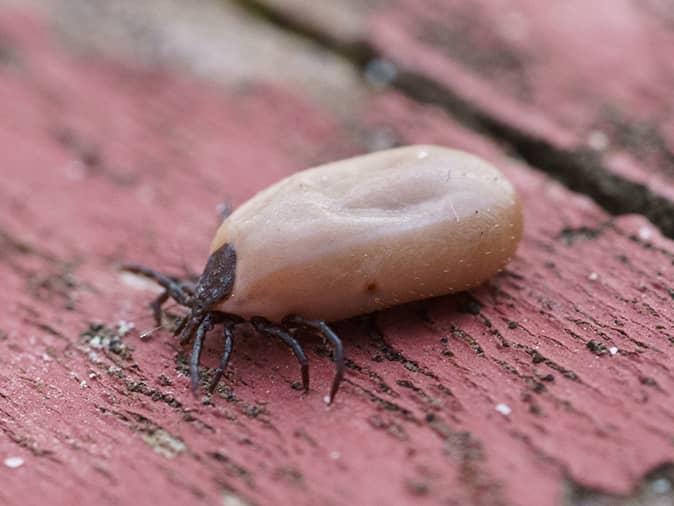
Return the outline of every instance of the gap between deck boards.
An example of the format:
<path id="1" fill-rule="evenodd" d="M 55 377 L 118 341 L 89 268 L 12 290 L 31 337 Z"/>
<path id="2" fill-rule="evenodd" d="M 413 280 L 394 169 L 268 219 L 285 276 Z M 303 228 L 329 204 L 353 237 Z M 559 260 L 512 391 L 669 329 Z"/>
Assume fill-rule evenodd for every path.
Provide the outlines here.
<path id="1" fill-rule="evenodd" d="M 463 125 L 488 136 L 522 159 L 534 169 L 542 171 L 560 182 L 573 191 L 587 195 L 611 215 L 634 213 L 645 215 L 666 237 L 674 238 L 674 202 L 656 194 L 643 185 L 618 176 L 607 169 L 598 155 L 590 149 L 563 150 L 551 144 L 544 139 L 535 137 L 470 104 L 441 84 L 421 74 L 398 68 L 396 77 L 390 82 L 390 86 L 416 101 L 439 106 Z M 314 43 L 346 59 L 363 73 L 367 64 L 383 56 L 370 44 L 364 40 L 351 43 L 342 41 L 295 17 L 257 0 L 229 0 L 257 18 L 310 40 Z"/>

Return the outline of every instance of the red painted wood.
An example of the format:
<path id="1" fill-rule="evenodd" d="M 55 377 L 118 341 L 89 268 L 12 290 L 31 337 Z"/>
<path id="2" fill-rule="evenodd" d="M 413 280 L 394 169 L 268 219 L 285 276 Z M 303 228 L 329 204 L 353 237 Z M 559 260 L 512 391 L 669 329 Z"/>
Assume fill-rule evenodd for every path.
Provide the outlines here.
<path id="1" fill-rule="evenodd" d="M 476 111 L 532 139 L 542 140 L 554 148 L 573 152 L 588 149 L 595 151 L 603 169 L 626 180 L 644 185 L 654 193 L 671 201 L 674 197 L 674 126 L 671 91 L 674 86 L 674 33 L 672 26 L 674 11 L 669 3 L 657 1 L 603 0 L 589 4 L 581 0 L 547 3 L 534 0 L 398 0 L 394 2 L 341 0 L 326 0 L 326 12 L 343 11 L 349 13 L 338 16 L 325 15 L 308 0 L 254 0 L 258 3 L 345 48 L 365 43 L 394 64 L 400 72 L 415 74 L 432 82 Z"/>
<path id="2" fill-rule="evenodd" d="M 671 92 L 674 82 L 674 31 L 670 28 L 674 11 L 663 2 L 600 1 L 588 6 L 586 2 L 578 1 L 544 4 L 535 0 L 499 1 L 429 1 L 403 0 L 383 13 L 373 17 L 372 39 L 377 47 L 405 68 L 434 79 L 477 108 L 534 138 L 542 138 L 554 146 L 565 149 L 594 148 L 600 155 L 607 168 L 622 177 L 642 184 L 670 200 L 674 198 L 674 126 Z"/>
<path id="3" fill-rule="evenodd" d="M 71 54 L 57 44 L 38 18 L 12 10 L 0 14 L 0 38 L 9 55 L 0 67 L 0 271 L 4 289 L 0 294 L 0 502 L 11 504 L 137 503 L 274 504 L 559 504 L 567 480 L 624 494 L 650 469 L 673 458 L 672 371 L 674 246 L 640 216 L 611 219 L 590 200 L 572 193 L 501 152 L 493 143 L 454 124 L 439 109 L 422 107 L 392 92 L 371 100 L 345 125 L 295 91 L 253 82 L 248 88 L 220 87 L 173 75 Z M 118 263 L 131 260 L 179 272 L 184 264 L 199 270 L 217 221 L 216 207 L 224 200 L 237 204 L 265 185 L 295 170 L 358 151 L 355 131 L 369 138 L 449 144 L 471 150 L 499 164 L 523 193 L 527 231 L 518 255 L 506 271 L 470 296 L 454 296 L 392 309 L 368 319 L 337 323 L 350 363 L 345 384 L 330 409 L 323 402 L 333 370 L 320 341 L 305 341 L 312 368 L 312 391 L 306 397 L 291 387 L 299 378 L 298 366 L 285 347 L 252 334 L 238 336 L 231 367 L 221 388 L 209 403 L 191 396 L 182 349 L 166 331 L 142 341 L 138 332 L 153 327 L 147 304 L 153 295 L 152 288 L 118 272 Z M 204 361 L 214 367 L 222 341 L 213 335 Z M 132 322 L 136 328 L 121 336 L 119 322 Z"/>

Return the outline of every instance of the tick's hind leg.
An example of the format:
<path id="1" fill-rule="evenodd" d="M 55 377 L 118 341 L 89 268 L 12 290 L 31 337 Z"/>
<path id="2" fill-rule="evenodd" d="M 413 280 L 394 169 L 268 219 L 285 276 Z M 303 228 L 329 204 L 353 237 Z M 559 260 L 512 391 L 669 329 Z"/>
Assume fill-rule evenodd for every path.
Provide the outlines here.
<path id="1" fill-rule="evenodd" d="M 258 331 L 266 335 L 279 338 L 291 348 L 301 366 L 302 379 L 304 391 L 308 393 L 309 387 L 309 370 L 308 361 L 304 352 L 299 342 L 285 329 L 272 323 L 264 318 L 260 317 L 254 317 L 250 321 Z"/>
<path id="2" fill-rule="evenodd" d="M 344 371 L 345 363 L 344 358 L 343 345 L 341 340 L 324 321 L 318 320 L 308 320 L 296 315 L 287 316 L 282 322 L 290 328 L 303 327 L 317 331 L 333 345 L 334 349 L 335 372 L 328 399 L 328 404 L 331 404 L 337 392 L 344 375 Z"/>

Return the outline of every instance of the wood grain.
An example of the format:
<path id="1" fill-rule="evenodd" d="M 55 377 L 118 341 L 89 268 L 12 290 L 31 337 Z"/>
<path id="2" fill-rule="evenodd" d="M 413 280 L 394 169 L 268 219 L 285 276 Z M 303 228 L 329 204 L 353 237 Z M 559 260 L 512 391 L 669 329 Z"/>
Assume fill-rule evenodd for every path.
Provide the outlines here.
<path id="1" fill-rule="evenodd" d="M 503 149 L 500 140 L 470 129 L 435 105 L 425 105 L 391 89 L 365 94 L 357 85 L 359 107 L 345 107 L 340 114 L 300 86 L 247 77 L 242 81 L 198 78 L 175 67 L 128 63 L 116 53 L 89 53 L 63 42 L 44 10 L 25 7 L 0 9 L 0 276 L 4 288 L 0 294 L 0 459 L 0 502 L 8 504 L 152 504 L 406 504 L 549 505 L 577 502 L 589 488 L 604 494 L 630 494 L 649 472 L 673 461 L 673 441 L 674 243 L 641 215 L 611 216 L 590 197 L 573 192 Z M 333 373 L 329 348 L 318 340 L 304 339 L 311 365 L 312 390 L 306 397 L 297 389 L 300 369 L 286 347 L 248 331 L 238 334 L 230 368 L 213 398 L 191 397 L 185 352 L 165 330 L 141 340 L 140 334 L 154 325 L 147 305 L 155 293 L 153 286 L 118 272 L 120 262 L 137 261 L 178 274 L 201 268 L 223 203 L 236 205 L 270 183 L 301 168 L 375 148 L 414 142 L 440 143 L 473 151 L 502 168 L 521 192 L 525 208 L 525 238 L 509 269 L 472 293 L 439 298 L 336 324 L 349 359 L 345 384 L 332 408 L 322 402 Z M 214 332 L 204 353 L 207 368 L 215 367 L 223 340 Z"/>

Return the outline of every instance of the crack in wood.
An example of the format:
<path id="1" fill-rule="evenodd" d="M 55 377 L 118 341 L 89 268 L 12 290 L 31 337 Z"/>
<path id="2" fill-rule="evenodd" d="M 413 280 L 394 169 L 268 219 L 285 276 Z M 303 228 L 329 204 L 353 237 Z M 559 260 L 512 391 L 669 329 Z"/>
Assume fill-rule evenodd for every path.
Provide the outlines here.
<path id="1" fill-rule="evenodd" d="M 456 91 L 426 76 L 400 67 L 391 81 L 390 86 L 419 102 L 440 106 L 454 118 L 469 128 L 490 135 L 497 143 L 506 145 L 533 168 L 544 172 L 574 191 L 588 195 L 610 214 L 640 213 L 644 215 L 668 237 L 674 238 L 674 202 L 653 192 L 645 185 L 620 177 L 608 169 L 601 155 L 589 148 L 579 147 L 571 150 L 558 148 L 543 138 L 539 138 L 504 121 L 458 95 Z M 256 0 L 231 0 L 252 14 L 282 29 L 306 38 L 324 48 L 341 56 L 363 71 L 369 62 L 384 58 L 369 41 L 345 42 L 280 9 Z M 666 160 L 674 160 L 674 154 L 667 152 Z"/>

